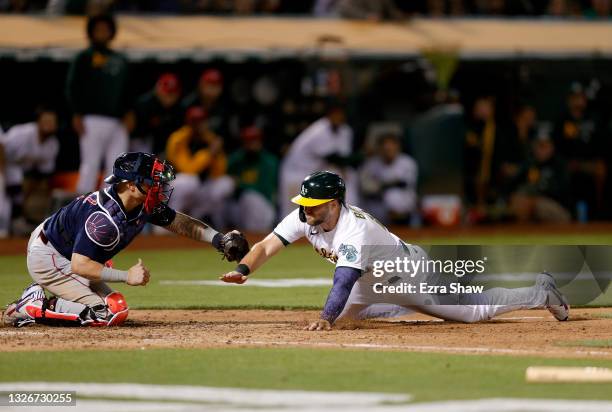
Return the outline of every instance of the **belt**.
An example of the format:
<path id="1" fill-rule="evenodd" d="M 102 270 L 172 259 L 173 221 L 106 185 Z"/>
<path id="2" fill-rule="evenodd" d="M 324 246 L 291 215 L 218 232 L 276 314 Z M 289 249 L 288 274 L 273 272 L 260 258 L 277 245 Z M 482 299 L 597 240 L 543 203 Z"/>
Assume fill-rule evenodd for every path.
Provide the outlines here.
<path id="1" fill-rule="evenodd" d="M 41 230 L 39 234 L 39 237 L 44 244 L 46 245 L 48 243 L 48 239 L 42 230 Z"/>

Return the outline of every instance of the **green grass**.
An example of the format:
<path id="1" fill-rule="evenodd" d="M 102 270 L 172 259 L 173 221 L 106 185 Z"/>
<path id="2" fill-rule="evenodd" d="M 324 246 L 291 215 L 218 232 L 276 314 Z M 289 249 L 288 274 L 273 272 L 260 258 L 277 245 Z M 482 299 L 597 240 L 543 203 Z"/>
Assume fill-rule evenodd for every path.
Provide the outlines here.
<path id="1" fill-rule="evenodd" d="M 314 287 L 271 289 L 267 288 L 247 288 L 234 285 L 224 286 L 219 282 L 220 286 L 161 285 L 160 280 L 216 280 L 218 276 L 233 269 L 235 264 L 222 261 L 219 255 L 210 248 L 200 250 L 179 250 L 123 252 L 114 259 L 115 266 L 119 268 L 127 268 L 136 263 L 140 256 L 145 264 L 151 270 L 152 280 L 146 287 L 132 287 L 122 284 L 113 284 L 113 288 L 123 292 L 132 308 L 273 308 L 312 308 L 321 307 L 328 291 L 327 287 Z M 319 257 L 309 246 L 297 246 L 288 248 L 266 265 L 256 276 L 263 278 L 314 277 L 332 277 L 334 266 Z M 17 298 L 25 286 L 31 282 L 25 263 L 25 257 L 0 257 L 0 306 Z"/>
<path id="2" fill-rule="evenodd" d="M 418 401 L 504 397 L 571 399 L 612 399 L 612 393 L 606 384 L 526 384 L 524 380 L 525 369 L 531 365 L 554 366 L 596 366 L 612 368 L 612 360 L 539 359 L 535 357 L 478 356 L 337 349 L 256 348 L 220 348 L 216 349 L 161 349 L 105 351 L 94 350 L 0 353 L 0 381 L 136 382 L 141 383 L 180 384 L 246 388 L 409 393 Z M 117 267 L 126 269 L 140 257 L 152 272 L 152 282 L 145 288 L 113 285 L 124 292 L 132 308 L 318 308 L 323 306 L 328 287 L 298 288 L 262 288 L 231 286 L 161 285 L 160 280 L 212 280 L 233 268 L 233 264 L 220 260 L 219 255 L 208 247 L 201 250 L 124 251 L 114 260 Z M 266 264 L 255 276 L 262 278 L 331 277 L 334 267 L 322 259 L 307 245 L 292 245 Z M 587 236 L 553 237 L 500 236 L 424 240 L 417 243 L 458 244 L 612 244 L 612 236 Z M 27 272 L 24 256 L 0 257 L 0 304 L 14 300 L 31 280 Z M 609 290 L 607 294 L 596 301 L 601 304 L 612 304 L 612 294 Z"/>
<path id="3" fill-rule="evenodd" d="M 581 340 L 562 342 L 559 343 L 560 346 L 581 347 L 605 348 L 612 348 L 612 339 L 587 339 L 585 340 Z"/>
<path id="4" fill-rule="evenodd" d="M 598 318 L 612 319 L 612 312 L 608 313 L 598 313 L 592 314 L 593 317 Z"/>
<path id="5" fill-rule="evenodd" d="M 152 272 L 152 281 L 145 287 L 132 287 L 122 284 L 116 284 L 112 286 L 124 293 L 131 307 L 135 309 L 174 308 L 194 309 L 199 308 L 308 308 L 315 309 L 323 306 L 329 287 L 269 288 L 245 287 L 235 285 L 225 286 L 173 285 L 161 285 L 160 280 L 216 280 L 218 276 L 232 269 L 235 265 L 221 260 L 218 253 L 209 248 L 197 250 L 126 251 L 117 256 L 114 261 L 116 267 L 125 269 L 133 265 L 140 256 Z M 309 245 L 292 245 L 281 252 L 260 269 L 255 276 L 268 279 L 281 278 L 331 278 L 335 267 L 318 256 Z M 25 286 L 31 282 L 27 270 L 24 256 L 1 256 L 0 261 L 0 306 L 17 298 Z M 612 289 L 594 301 L 592 305 L 612 305 Z M 520 287 L 525 285 L 514 283 L 505 286 L 512 287 Z M 592 238 L 589 243 L 595 243 L 596 238 Z"/>
<path id="6" fill-rule="evenodd" d="M 526 384 L 524 377 L 525 369 L 531 365 L 552 366 L 589 366 L 612 367 L 612 360 L 597 360 L 543 359 L 520 357 L 487 356 L 485 362 L 478 356 L 374 351 L 340 350 L 227 348 L 202 350 L 170 350 L 34 352 L 0 353 L 0 381 L 132 382 L 136 383 L 216 386 L 221 387 L 405 393 L 414 395 L 416 402 L 445 399 L 471 399 L 491 397 L 507 397 L 567 399 L 612 399 L 612 392 L 607 384 Z"/>

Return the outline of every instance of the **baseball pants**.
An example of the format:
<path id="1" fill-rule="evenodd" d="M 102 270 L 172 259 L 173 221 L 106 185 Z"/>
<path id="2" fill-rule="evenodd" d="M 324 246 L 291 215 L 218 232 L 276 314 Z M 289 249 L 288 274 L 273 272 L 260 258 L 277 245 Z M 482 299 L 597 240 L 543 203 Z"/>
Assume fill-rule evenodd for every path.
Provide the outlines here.
<path id="1" fill-rule="evenodd" d="M 354 284 L 344 309 L 337 319 L 364 319 L 374 317 L 386 317 L 397 316 L 414 311 L 446 320 L 471 323 L 490 319 L 498 315 L 512 311 L 524 309 L 530 309 L 544 306 L 547 299 L 547 292 L 536 286 L 510 289 L 502 288 L 494 288 L 486 290 L 482 293 L 444 295 L 395 293 L 378 294 L 374 292 L 374 283 L 382 283 L 394 274 L 379 278 L 366 273 Z M 422 256 L 428 257 L 426 252 L 418 246 L 419 252 L 414 259 L 418 259 Z M 430 285 L 441 283 L 433 279 L 427 281 Z M 422 278 L 417 275 L 413 280 L 418 283 Z M 385 308 L 389 313 L 379 310 Z"/>
<path id="2" fill-rule="evenodd" d="M 60 254 L 49 242 L 44 242 L 40 236 L 44 222 L 32 232 L 27 249 L 27 265 L 29 273 L 33 280 L 56 297 L 61 298 L 67 301 L 79 303 L 91 307 L 97 305 L 106 305 L 104 298 L 114 291 L 108 285 L 100 281 L 94 282 L 76 274 L 71 271 L 71 262 Z"/>
<path id="3" fill-rule="evenodd" d="M 79 179 L 77 185 L 77 193 L 88 193 L 97 189 L 97 183 L 100 170 L 103 162 L 106 170 L 106 174 L 110 176 L 115 159 L 122 153 L 128 151 L 128 137 L 127 132 L 122 122 L 118 119 L 110 117 L 98 115 L 84 115 L 83 120 L 85 129 L 85 133 L 80 137 L 80 148 L 81 162 L 79 170 Z"/>
<path id="4" fill-rule="evenodd" d="M 261 193 L 251 190 L 245 190 L 239 197 L 238 202 L 231 204 L 232 220 L 235 225 L 245 231 L 260 233 L 265 233 L 271 230 L 275 221 L 275 208 Z"/>
<path id="5" fill-rule="evenodd" d="M 223 228 L 225 223 L 225 204 L 227 200 L 232 194 L 234 190 L 234 182 L 232 178 L 228 176 L 222 176 L 214 178 L 210 178 L 202 182 L 198 176 L 184 173 L 178 173 L 176 179 L 172 182 L 173 190 L 169 205 L 177 211 L 187 213 L 197 218 L 207 215 L 211 216 L 212 224 L 218 228 Z"/>

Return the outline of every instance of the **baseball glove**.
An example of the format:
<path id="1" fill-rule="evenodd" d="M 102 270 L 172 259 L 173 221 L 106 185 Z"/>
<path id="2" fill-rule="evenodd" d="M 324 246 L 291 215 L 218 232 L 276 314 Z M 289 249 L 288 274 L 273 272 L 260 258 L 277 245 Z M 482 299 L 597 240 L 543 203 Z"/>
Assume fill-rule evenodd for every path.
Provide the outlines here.
<path id="1" fill-rule="evenodd" d="M 223 235 L 219 243 L 218 251 L 219 250 L 224 258 L 231 262 L 233 261 L 238 262 L 249 252 L 249 244 L 243 234 L 237 231 L 232 231 Z"/>

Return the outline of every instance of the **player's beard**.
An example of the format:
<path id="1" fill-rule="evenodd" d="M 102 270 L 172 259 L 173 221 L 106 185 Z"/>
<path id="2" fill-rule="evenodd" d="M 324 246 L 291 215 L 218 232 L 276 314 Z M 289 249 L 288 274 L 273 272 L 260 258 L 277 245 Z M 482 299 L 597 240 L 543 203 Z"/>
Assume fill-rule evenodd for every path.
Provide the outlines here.
<path id="1" fill-rule="evenodd" d="M 329 212 L 329 210 L 322 212 L 318 216 L 310 215 L 306 213 L 307 223 L 308 225 L 313 226 L 318 226 L 325 222 L 327 219 Z"/>

